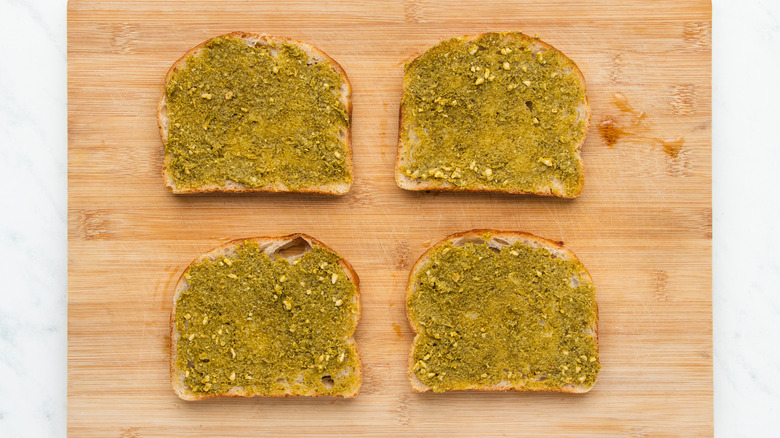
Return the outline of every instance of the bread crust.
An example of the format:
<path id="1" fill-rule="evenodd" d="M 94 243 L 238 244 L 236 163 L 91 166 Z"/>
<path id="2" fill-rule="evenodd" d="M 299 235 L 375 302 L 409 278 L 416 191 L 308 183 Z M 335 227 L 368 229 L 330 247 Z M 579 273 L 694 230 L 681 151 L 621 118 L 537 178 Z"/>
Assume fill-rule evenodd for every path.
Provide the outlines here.
<path id="1" fill-rule="evenodd" d="M 432 391 L 432 389 L 419 380 L 413 371 L 415 346 L 420 334 L 420 329 L 416 321 L 412 318 L 408 304 L 409 298 L 416 290 L 413 280 L 424 264 L 428 261 L 431 254 L 439 247 L 449 242 L 455 244 L 475 240 L 484 241 L 481 237 L 487 233 L 491 234 L 491 242 L 495 243 L 495 247 L 510 245 L 518 241 L 531 246 L 547 248 L 554 256 L 568 260 L 579 260 L 574 253 L 563 246 L 563 244 L 528 233 L 516 231 L 501 231 L 489 229 L 475 229 L 461 232 L 450 235 L 433 245 L 420 256 L 413 266 L 408 277 L 405 299 L 405 307 L 407 319 L 414 335 L 413 341 L 407 359 L 407 368 L 410 384 L 413 390 L 419 393 Z M 503 391 L 518 390 L 516 391 L 583 393 L 587 392 L 592 388 L 575 385 L 567 385 L 554 389 L 529 389 L 525 387 L 516 387 L 500 385 L 482 387 L 476 386 L 464 389 L 468 391 Z M 596 316 L 592 330 L 592 334 L 596 349 L 598 352 L 598 306 L 595 299 L 593 303 Z M 588 282 L 592 283 L 592 278 L 584 265 L 581 274 Z M 496 239 L 504 240 L 506 243 L 496 242 Z"/>
<path id="2" fill-rule="evenodd" d="M 347 150 L 346 162 L 351 175 L 354 175 L 351 139 L 352 113 L 352 87 L 346 72 L 340 64 L 323 51 L 308 43 L 298 40 L 264 34 L 242 32 L 238 31 L 225 34 L 204 41 L 191 49 L 176 61 L 168 70 L 166 74 L 161 98 L 157 108 L 157 122 L 163 145 L 163 163 L 162 174 L 165 185 L 172 192 L 177 194 L 192 193 L 224 192 L 233 193 L 262 192 L 286 192 L 345 195 L 352 187 L 353 177 L 348 183 L 310 186 L 291 191 L 282 184 L 272 184 L 260 187 L 250 187 L 228 180 L 225 185 L 206 185 L 194 188 L 177 187 L 169 170 L 169 164 L 165 151 L 168 138 L 167 97 L 165 89 L 173 74 L 186 66 L 186 59 L 197 54 L 202 50 L 213 40 L 219 38 L 231 38 L 240 39 L 248 43 L 267 45 L 286 43 L 296 45 L 304 51 L 312 58 L 329 63 L 341 76 L 343 80 L 341 92 L 341 100 L 345 107 L 348 119 L 348 125 L 345 131 L 344 143 Z"/>
<path id="3" fill-rule="evenodd" d="M 569 195 L 554 192 L 552 188 L 546 188 L 534 191 L 525 191 L 513 188 L 499 189 L 487 185 L 462 188 L 445 181 L 437 182 L 413 180 L 401 171 L 401 167 L 404 163 L 404 156 L 407 149 L 412 146 L 404 143 L 404 133 L 407 128 L 404 114 L 405 110 L 404 103 L 402 98 L 399 110 L 399 134 L 397 152 L 395 163 L 395 179 L 398 186 L 403 189 L 413 191 L 443 191 L 476 192 L 519 194 L 529 194 L 567 198 L 575 198 L 580 195 L 584 185 L 585 176 L 584 163 L 580 153 L 590 127 L 591 110 L 587 94 L 585 94 L 585 99 L 582 107 L 577 109 L 581 111 L 581 119 L 585 124 L 585 135 L 582 140 L 575 148 L 582 171 L 583 181 L 578 187 L 576 193 Z M 543 41 L 529 37 L 519 32 L 510 32 L 514 35 L 525 37 L 528 41 L 533 43 L 540 50 L 554 50 L 571 63 L 575 73 L 579 78 L 585 88 L 586 84 L 584 76 L 578 66 L 562 52 L 553 46 Z M 411 66 L 418 62 L 422 54 L 451 39 L 451 37 L 436 44 L 419 53 L 408 65 Z M 461 36 L 466 41 L 471 41 L 496 32 L 486 32 L 486 33 Z M 406 93 L 406 78 L 404 78 L 404 93 Z"/>
<path id="4" fill-rule="evenodd" d="M 182 292 L 189 287 L 185 275 L 193 265 L 233 253 L 236 247 L 246 242 L 257 242 L 267 254 L 272 255 L 298 239 L 304 240 L 311 248 L 320 247 L 336 252 L 320 241 L 308 235 L 299 233 L 280 236 L 258 237 L 232 240 L 221 245 L 198 257 L 190 263 L 180 276 L 175 287 L 172 310 L 170 316 L 170 358 L 169 362 L 171 383 L 175 393 L 183 400 L 199 400 L 220 397 L 281 397 L 300 396 L 296 394 L 282 393 L 262 394 L 236 390 L 226 394 L 196 394 L 188 390 L 184 384 L 184 370 L 179 370 L 175 367 L 177 343 L 180 337 L 176 329 L 176 304 Z M 359 282 L 359 277 L 349 262 L 342 258 L 338 261 L 343 271 L 356 288 L 355 295 L 356 310 L 354 322 L 354 328 L 358 326 L 362 313 Z M 357 394 L 362 383 L 362 362 L 355 343 L 354 330 L 348 334 L 348 342 L 354 346 L 356 352 L 357 366 L 354 371 L 358 378 L 358 383 L 356 391 L 350 394 L 332 394 L 338 396 L 349 398 L 353 397 Z M 310 397 L 327 396 L 320 393 L 305 394 Z M 271 249 L 270 254 L 266 249 Z"/>

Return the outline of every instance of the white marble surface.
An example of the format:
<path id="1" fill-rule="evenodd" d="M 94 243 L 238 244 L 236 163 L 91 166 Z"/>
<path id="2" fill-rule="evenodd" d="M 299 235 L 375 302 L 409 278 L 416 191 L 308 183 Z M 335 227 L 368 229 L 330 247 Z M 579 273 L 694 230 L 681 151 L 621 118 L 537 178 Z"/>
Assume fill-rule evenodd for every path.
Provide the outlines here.
<path id="1" fill-rule="evenodd" d="M 715 428 L 718 437 L 780 437 L 780 185 L 780 0 L 727 1 L 715 0 L 713 6 L 713 29 L 714 309 Z M 0 0 L 0 206 L 0 278 L 5 279 L 0 287 L 0 437 L 66 435 L 66 221 L 66 4 L 64 0 Z"/>
<path id="2" fill-rule="evenodd" d="M 0 276 L 3 280 L 0 284 L 0 437 L 33 437 L 64 436 L 66 421 L 66 224 L 67 218 L 66 133 L 66 5 L 64 1 L 32 1 L 0 0 Z"/>
<path id="3" fill-rule="evenodd" d="M 780 134 L 780 0 L 757 1 L 714 1 L 713 8 L 713 126 L 714 323 L 715 423 L 717 436 L 726 437 L 780 436 Z"/>

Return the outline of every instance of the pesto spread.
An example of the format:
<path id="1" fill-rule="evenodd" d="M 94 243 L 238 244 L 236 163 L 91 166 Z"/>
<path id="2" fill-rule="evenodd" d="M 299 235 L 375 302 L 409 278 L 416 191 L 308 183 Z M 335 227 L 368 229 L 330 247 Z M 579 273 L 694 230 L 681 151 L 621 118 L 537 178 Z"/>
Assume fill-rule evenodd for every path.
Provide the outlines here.
<path id="1" fill-rule="evenodd" d="M 488 387 L 508 382 L 512 387 L 539 390 L 557 388 L 563 385 L 592 387 L 600 368 L 596 344 L 588 329 L 595 326 L 596 314 L 594 286 L 579 275 L 584 269 L 580 262 L 555 258 L 545 249 L 531 247 L 518 243 L 495 252 L 484 243 L 468 243 L 458 248 L 448 242 L 434 249 L 429 260 L 411 281 L 417 290 L 408 297 L 408 307 L 412 320 L 416 322 L 419 333 L 413 352 L 413 373 L 424 383 L 435 391 Z"/>
<path id="2" fill-rule="evenodd" d="M 555 49 L 538 51 L 532 47 L 536 41 L 517 32 L 485 34 L 472 42 L 460 37 L 445 41 L 430 49 L 406 66 L 402 104 L 405 125 L 410 126 L 410 132 L 402 132 L 402 143 L 414 145 L 403 159 L 400 171 L 413 180 L 434 181 L 462 189 L 475 188 L 498 191 L 533 192 L 551 188 L 554 194 L 571 197 L 578 194 L 583 182 L 583 175 L 577 147 L 586 136 L 586 122 L 578 119 L 577 107 L 586 102 L 585 85 L 577 74 L 575 64 Z M 556 180 L 562 182 L 562 193 L 556 186 Z"/>
<path id="3" fill-rule="evenodd" d="M 293 44 L 281 43 L 272 47 L 261 45 L 249 47 L 242 40 L 233 38 L 216 38 L 208 43 L 201 52 L 188 58 L 185 66 L 172 75 L 166 87 L 169 124 L 169 133 L 165 148 L 168 168 L 177 187 L 192 188 L 207 185 L 224 186 L 229 180 L 251 188 L 267 186 L 296 190 L 313 186 L 351 182 L 352 178 L 346 143 L 340 137 L 349 127 L 349 115 L 338 94 L 344 80 L 329 62 L 314 63 L 303 50 Z"/>
<path id="4" fill-rule="evenodd" d="M 347 340 L 355 330 L 355 315 L 358 310 L 355 285 L 349 281 L 339 264 L 340 256 L 329 250 L 317 246 L 292 262 L 282 259 L 273 260 L 260 249 L 257 243 L 245 242 L 237 248 L 235 254 L 194 264 L 184 275 L 190 287 L 182 292 L 176 304 L 175 326 L 180 336 L 177 345 L 175 364 L 177 369 L 185 370 L 185 383 L 194 393 L 218 395 L 224 394 L 233 387 L 242 387 L 248 392 L 267 394 L 285 393 L 288 387 L 293 394 L 308 394 L 313 387 L 320 394 L 354 393 L 359 382 L 355 374 L 359 366 L 355 344 Z"/>

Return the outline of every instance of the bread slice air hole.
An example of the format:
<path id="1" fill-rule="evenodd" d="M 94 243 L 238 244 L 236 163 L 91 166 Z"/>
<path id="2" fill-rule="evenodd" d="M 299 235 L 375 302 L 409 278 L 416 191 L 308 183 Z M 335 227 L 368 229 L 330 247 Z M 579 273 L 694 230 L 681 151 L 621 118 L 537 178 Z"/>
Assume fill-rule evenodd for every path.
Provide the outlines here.
<path id="1" fill-rule="evenodd" d="M 469 236 L 457 240 L 452 242 L 454 247 L 461 247 L 465 245 L 467 243 L 471 243 L 479 245 L 484 244 L 485 242 L 481 237 L 475 236 Z"/>
<path id="2" fill-rule="evenodd" d="M 332 389 L 334 387 L 335 383 L 334 379 L 329 375 L 326 375 L 322 377 L 321 381 L 324 386 L 328 389 Z"/>
<path id="3" fill-rule="evenodd" d="M 310 243 L 301 237 L 297 237 L 279 249 L 276 253 L 277 257 L 287 259 L 289 262 L 301 256 L 307 252 L 311 249 Z"/>

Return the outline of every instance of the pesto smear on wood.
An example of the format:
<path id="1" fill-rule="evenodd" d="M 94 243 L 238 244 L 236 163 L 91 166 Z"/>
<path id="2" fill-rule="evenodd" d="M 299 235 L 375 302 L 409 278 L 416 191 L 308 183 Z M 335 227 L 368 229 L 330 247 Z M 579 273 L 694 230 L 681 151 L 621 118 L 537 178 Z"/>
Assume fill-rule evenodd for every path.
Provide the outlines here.
<path id="1" fill-rule="evenodd" d="M 328 249 L 315 247 L 291 263 L 284 259 L 272 259 L 254 242 L 245 242 L 231 255 L 201 262 L 191 266 L 184 276 L 190 287 L 182 292 L 176 304 L 175 326 L 179 336 L 175 359 L 177 368 L 185 371 L 184 383 L 195 393 L 220 395 L 235 387 L 243 387 L 246 392 L 269 394 L 285 393 L 288 389 L 294 394 L 308 394 L 313 387 L 317 393 L 330 394 L 355 391 L 359 383 L 355 374 L 359 366 L 356 348 L 348 339 L 355 330 L 356 286 L 350 282 L 339 264 L 340 257 Z"/>
<path id="2" fill-rule="evenodd" d="M 577 196 L 583 183 L 583 172 L 577 149 L 586 134 L 586 122 L 578 119 L 577 107 L 586 102 L 585 85 L 577 74 L 575 64 L 555 49 L 538 51 L 534 46 L 537 41 L 518 32 L 484 34 L 471 42 L 461 37 L 447 40 L 430 49 L 406 66 L 402 104 L 404 123 L 411 128 L 401 133 L 403 143 L 412 144 L 411 152 L 404 156 L 400 171 L 413 180 L 444 182 L 456 188 L 482 188 L 488 190 L 531 192 L 552 188 L 555 195 Z"/>
<path id="3" fill-rule="evenodd" d="M 429 260 L 411 280 L 417 290 L 408 297 L 408 309 L 419 330 L 413 353 L 413 373 L 434 391 L 456 390 L 491 386 L 508 383 L 513 387 L 541 390 L 568 385 L 591 387 L 594 383 L 600 368 L 597 347 L 590 331 L 597 321 L 594 286 L 579 274 L 584 269 L 580 262 L 553 257 L 547 249 L 530 247 L 519 243 L 497 250 L 489 248 L 485 243 L 468 243 L 458 248 L 448 242 L 434 249 Z"/>
<path id="4" fill-rule="evenodd" d="M 349 128 L 349 115 L 339 96 L 344 79 L 329 62 L 314 62 L 303 50 L 292 44 L 248 46 L 238 38 L 216 38 L 208 43 L 199 53 L 186 59 L 186 65 L 172 75 L 166 87 L 169 124 L 169 134 L 165 147 L 166 159 L 174 181 L 180 187 L 192 188 L 207 185 L 223 186 L 229 180 L 248 187 L 283 186 L 293 190 L 319 185 L 351 182 L 352 176 L 348 161 L 348 149 L 342 137 Z"/>

